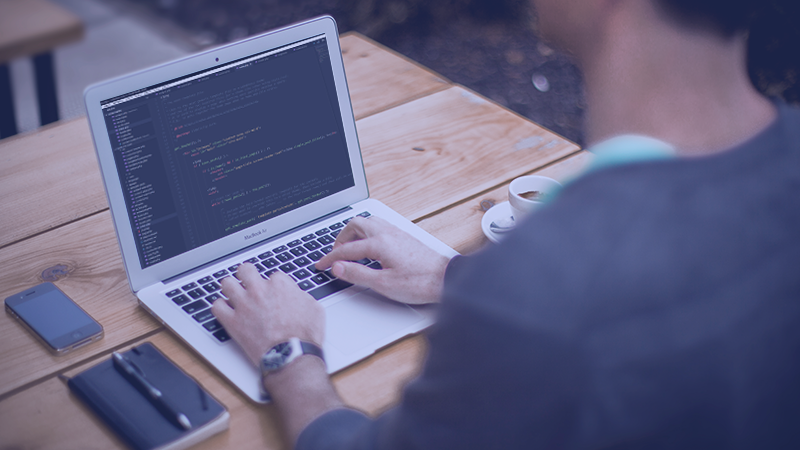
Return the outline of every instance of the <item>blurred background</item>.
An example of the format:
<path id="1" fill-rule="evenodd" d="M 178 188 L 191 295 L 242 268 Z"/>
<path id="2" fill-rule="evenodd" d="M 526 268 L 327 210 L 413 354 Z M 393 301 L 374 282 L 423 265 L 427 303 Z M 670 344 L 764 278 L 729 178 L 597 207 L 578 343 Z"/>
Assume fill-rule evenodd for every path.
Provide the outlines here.
<path id="1" fill-rule="evenodd" d="M 317 15 L 330 14 L 337 20 L 340 33 L 356 31 L 489 98 L 580 145 L 585 144 L 581 131 L 584 106 L 581 75 L 567 55 L 551 48 L 536 37 L 535 20 L 526 0 L 294 0 L 50 0 L 80 17 L 86 32 L 81 41 L 55 49 L 57 85 L 62 120 L 84 114 L 81 92 L 88 84 L 242 38 Z M 792 57 L 800 40 L 800 28 L 778 15 L 765 22 L 773 26 L 752 33 L 751 79 L 763 91 L 791 102 L 798 102 L 797 76 L 798 56 Z M 21 59 L 11 63 L 11 71 L 20 132 L 38 127 L 38 113 L 30 100 L 34 95 L 31 62 Z"/>

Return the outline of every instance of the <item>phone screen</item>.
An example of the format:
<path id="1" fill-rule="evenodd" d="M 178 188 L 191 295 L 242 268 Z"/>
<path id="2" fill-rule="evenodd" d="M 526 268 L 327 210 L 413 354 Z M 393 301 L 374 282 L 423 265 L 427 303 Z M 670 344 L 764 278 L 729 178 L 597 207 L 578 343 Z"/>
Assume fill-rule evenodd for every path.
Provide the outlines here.
<path id="1" fill-rule="evenodd" d="M 50 283 L 45 283 L 29 290 L 6 299 L 6 303 L 11 310 L 56 351 L 60 352 L 67 349 L 73 345 L 96 335 L 102 331 L 102 327 L 63 293 Z"/>
<path id="2" fill-rule="evenodd" d="M 20 304 L 15 307 L 15 312 L 44 338 L 49 341 L 95 322 L 90 317 L 59 291 L 50 291 Z"/>

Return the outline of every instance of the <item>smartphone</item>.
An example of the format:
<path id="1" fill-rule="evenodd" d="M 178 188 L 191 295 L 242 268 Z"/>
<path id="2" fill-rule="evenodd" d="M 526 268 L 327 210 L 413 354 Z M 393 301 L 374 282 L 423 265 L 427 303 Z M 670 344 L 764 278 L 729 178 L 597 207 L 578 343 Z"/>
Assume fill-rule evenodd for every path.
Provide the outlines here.
<path id="1" fill-rule="evenodd" d="M 55 354 L 60 355 L 103 338 L 103 327 L 91 317 L 52 283 L 46 282 L 9 297 L 5 299 L 6 310 L 18 320 Z"/>

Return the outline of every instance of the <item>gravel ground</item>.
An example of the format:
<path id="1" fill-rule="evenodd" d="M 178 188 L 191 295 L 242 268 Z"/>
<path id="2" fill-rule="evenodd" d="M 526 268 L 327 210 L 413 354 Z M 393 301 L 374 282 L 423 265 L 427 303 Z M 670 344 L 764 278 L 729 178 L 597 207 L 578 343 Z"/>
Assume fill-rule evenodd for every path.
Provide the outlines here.
<path id="1" fill-rule="evenodd" d="M 330 14 L 336 19 L 340 33 L 355 30 L 428 67 L 454 82 L 468 87 L 580 145 L 584 144 L 582 129 L 584 103 L 581 74 L 567 56 L 550 48 L 537 38 L 526 0 L 296 0 L 291 2 L 272 0 L 128 0 L 145 5 L 158 14 L 175 22 L 193 34 L 199 46 L 209 46 L 232 41 L 321 14 Z M 782 10 L 767 17 L 751 33 L 751 54 L 756 55 L 749 69 L 751 76 L 762 91 L 794 103 L 800 101 L 798 82 L 800 28 L 794 25 L 800 17 L 800 2 L 786 0 Z"/>

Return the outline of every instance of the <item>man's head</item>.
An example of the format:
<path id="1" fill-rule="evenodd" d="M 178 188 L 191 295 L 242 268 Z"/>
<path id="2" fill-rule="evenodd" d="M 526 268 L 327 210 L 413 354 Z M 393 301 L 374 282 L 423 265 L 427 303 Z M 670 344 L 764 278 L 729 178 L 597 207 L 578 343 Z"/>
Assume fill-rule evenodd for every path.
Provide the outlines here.
<path id="1" fill-rule="evenodd" d="M 646 20 L 658 20 L 670 26 L 715 34 L 723 38 L 729 38 L 747 29 L 764 0 L 530 0 L 536 11 L 540 36 L 560 48 L 571 52 L 577 55 L 602 39 L 610 18 L 621 12 L 637 15 Z"/>

